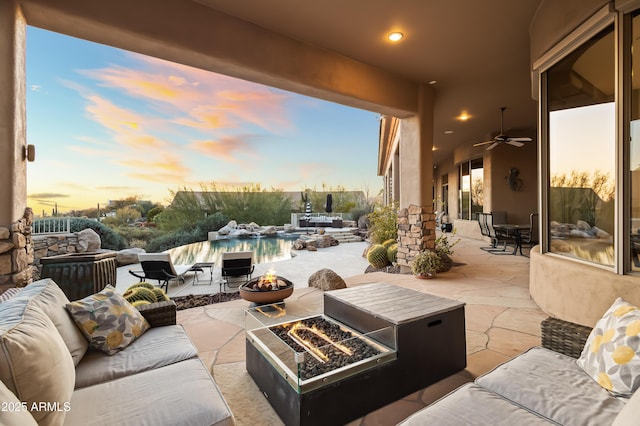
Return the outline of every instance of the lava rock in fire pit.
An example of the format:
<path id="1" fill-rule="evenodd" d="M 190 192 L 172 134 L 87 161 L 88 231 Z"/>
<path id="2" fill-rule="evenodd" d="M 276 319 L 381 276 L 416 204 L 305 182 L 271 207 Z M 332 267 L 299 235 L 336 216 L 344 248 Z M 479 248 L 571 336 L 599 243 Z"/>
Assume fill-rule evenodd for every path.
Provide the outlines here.
<path id="1" fill-rule="evenodd" d="M 288 323 L 270 327 L 271 331 L 297 352 L 307 352 L 304 361 L 301 365 L 300 376 L 304 381 L 317 376 L 375 356 L 381 353 L 378 349 L 372 346 L 363 339 L 359 338 L 349 331 L 342 329 L 338 324 L 325 320 L 322 316 L 302 319 L 295 323 Z M 299 343 L 305 341 L 305 346 Z M 334 343 L 329 343 L 328 339 Z"/>

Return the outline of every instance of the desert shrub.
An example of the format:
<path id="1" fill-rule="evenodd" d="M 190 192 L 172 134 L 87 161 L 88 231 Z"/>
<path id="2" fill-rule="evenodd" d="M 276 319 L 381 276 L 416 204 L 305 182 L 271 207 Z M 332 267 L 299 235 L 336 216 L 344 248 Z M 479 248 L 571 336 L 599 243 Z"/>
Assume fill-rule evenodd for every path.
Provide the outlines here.
<path id="1" fill-rule="evenodd" d="M 176 247 L 204 240 L 192 231 L 188 230 L 178 230 L 163 235 L 152 240 L 147 245 L 147 252 L 161 252 Z"/>
<path id="2" fill-rule="evenodd" d="M 113 250 L 120 250 L 126 248 L 127 244 L 124 238 L 107 226 L 95 220 L 82 218 L 71 218 L 70 223 L 70 231 L 75 233 L 83 230 L 89 228 L 95 231 L 101 237 L 101 248 Z"/>
<path id="3" fill-rule="evenodd" d="M 155 228 L 122 226 L 120 226 L 112 229 L 125 239 L 127 247 L 134 247 L 145 248 L 149 241 L 163 234 L 164 232 Z"/>
<path id="4" fill-rule="evenodd" d="M 368 216 L 370 224 L 369 233 L 369 238 L 373 244 L 380 244 L 387 240 L 397 240 L 397 215 L 398 211 L 397 202 L 389 205 L 377 208 L 371 213 Z"/>
<path id="5" fill-rule="evenodd" d="M 215 213 L 203 219 L 199 220 L 194 224 L 190 225 L 186 225 L 179 229 L 169 233 L 164 234 L 148 242 L 146 251 L 150 252 L 159 252 L 183 245 L 190 244 L 195 242 L 206 241 L 208 238 L 208 232 L 218 230 L 228 222 L 227 218 L 222 213 Z"/>

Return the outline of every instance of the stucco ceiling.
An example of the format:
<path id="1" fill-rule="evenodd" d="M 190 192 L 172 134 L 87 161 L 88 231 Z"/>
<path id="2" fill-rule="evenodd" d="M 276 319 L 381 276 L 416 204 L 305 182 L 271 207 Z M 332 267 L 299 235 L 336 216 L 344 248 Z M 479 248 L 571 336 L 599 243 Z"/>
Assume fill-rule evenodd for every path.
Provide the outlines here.
<path id="1" fill-rule="evenodd" d="M 393 0 L 325 0 L 317 2 L 294 0 L 194 0 L 224 13 L 294 39 L 320 47 L 380 68 L 413 81 L 427 83 L 435 80 L 434 144 L 438 150 L 433 154 L 436 163 L 451 153 L 453 147 L 482 141 L 498 131 L 500 126 L 499 107 L 506 106 L 505 129 L 515 129 L 517 136 L 535 136 L 536 104 L 532 98 L 529 45 L 529 25 L 541 0 Z M 402 31 L 407 37 L 394 45 L 386 40 L 387 32 Z M 455 118 L 464 111 L 472 118 L 464 123 Z M 445 134 L 445 130 L 453 130 L 454 134 Z M 504 149 L 518 149 L 506 145 Z"/>

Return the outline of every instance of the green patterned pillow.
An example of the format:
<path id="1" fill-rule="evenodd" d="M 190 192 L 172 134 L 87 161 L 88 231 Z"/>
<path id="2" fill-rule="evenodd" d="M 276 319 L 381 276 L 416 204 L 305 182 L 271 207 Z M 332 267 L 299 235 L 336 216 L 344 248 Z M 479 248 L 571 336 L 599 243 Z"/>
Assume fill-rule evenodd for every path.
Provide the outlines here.
<path id="1" fill-rule="evenodd" d="M 631 396 L 640 386 L 640 309 L 619 297 L 597 323 L 593 329 L 577 362 L 580 367 L 603 387 L 616 396 Z"/>
<path id="2" fill-rule="evenodd" d="M 145 318 L 111 286 L 107 285 L 102 291 L 66 305 L 68 311 L 89 342 L 90 346 L 106 353 L 112 355 L 125 348 L 145 332 L 150 326 Z"/>

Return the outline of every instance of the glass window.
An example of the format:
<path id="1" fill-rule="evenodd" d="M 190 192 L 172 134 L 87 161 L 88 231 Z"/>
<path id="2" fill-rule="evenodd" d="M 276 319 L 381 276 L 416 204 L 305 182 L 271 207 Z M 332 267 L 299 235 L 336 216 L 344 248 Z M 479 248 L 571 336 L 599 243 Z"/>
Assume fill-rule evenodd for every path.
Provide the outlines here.
<path id="1" fill-rule="evenodd" d="M 560 255 L 577 258 L 612 267 L 615 259 L 614 248 L 615 160 L 615 45 L 613 25 L 597 35 L 546 71 L 547 85 L 549 164 L 550 184 L 548 208 L 550 243 L 549 250 Z"/>
<path id="2" fill-rule="evenodd" d="M 478 213 L 483 211 L 483 159 L 476 159 L 471 161 L 460 164 L 459 168 L 460 172 L 459 187 L 459 219 L 476 220 Z"/>
<path id="3" fill-rule="evenodd" d="M 484 177 L 483 163 L 483 159 L 476 159 L 471 161 L 471 220 L 477 220 L 477 214 L 483 212 L 483 175 Z"/>
<path id="4" fill-rule="evenodd" d="M 632 21 L 632 43 L 631 66 L 632 70 L 631 93 L 631 111 L 630 134 L 629 168 L 630 202 L 630 250 L 631 260 L 630 264 L 633 271 L 640 271 L 640 60 L 637 60 L 633 52 L 640 52 L 640 11 L 633 14 Z"/>

